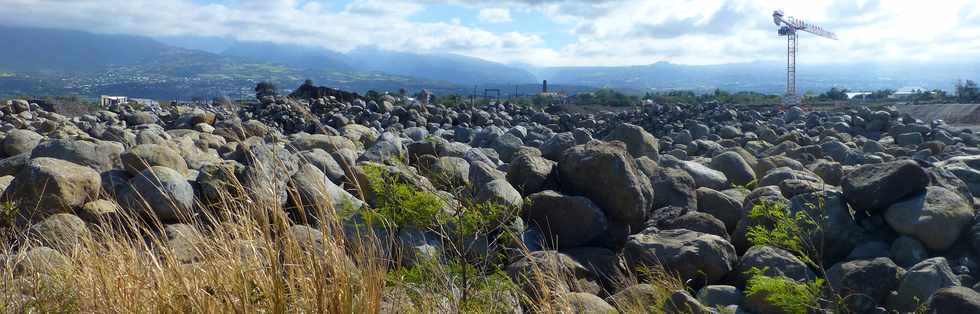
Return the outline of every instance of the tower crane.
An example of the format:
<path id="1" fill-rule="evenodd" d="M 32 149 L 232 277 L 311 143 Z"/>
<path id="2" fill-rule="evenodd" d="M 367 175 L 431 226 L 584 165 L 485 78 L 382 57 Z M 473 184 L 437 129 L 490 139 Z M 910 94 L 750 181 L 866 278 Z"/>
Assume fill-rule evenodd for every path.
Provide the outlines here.
<path id="1" fill-rule="evenodd" d="M 820 27 L 795 18 L 790 16 L 785 16 L 782 10 L 778 10 L 773 12 L 773 21 L 779 28 L 777 33 L 781 36 L 786 36 L 788 41 L 787 48 L 787 89 L 783 104 L 790 105 L 799 105 L 801 102 L 801 97 L 797 95 L 796 86 L 796 65 L 797 43 L 797 32 L 802 31 L 826 38 L 837 40 L 837 35 Z"/>

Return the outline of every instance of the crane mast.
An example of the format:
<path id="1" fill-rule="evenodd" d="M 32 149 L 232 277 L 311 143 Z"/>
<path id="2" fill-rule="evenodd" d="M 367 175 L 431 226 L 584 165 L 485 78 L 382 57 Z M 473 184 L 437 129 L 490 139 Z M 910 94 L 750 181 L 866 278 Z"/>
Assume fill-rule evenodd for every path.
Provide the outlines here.
<path id="1" fill-rule="evenodd" d="M 787 37 L 787 88 L 784 100 L 784 105 L 799 105 L 801 102 L 801 97 L 797 95 L 796 80 L 796 56 L 798 49 L 798 31 L 802 31 L 823 37 L 836 40 L 837 35 L 820 27 L 789 16 L 785 16 L 782 11 L 778 10 L 773 13 L 773 22 L 780 27 L 777 34 Z"/>

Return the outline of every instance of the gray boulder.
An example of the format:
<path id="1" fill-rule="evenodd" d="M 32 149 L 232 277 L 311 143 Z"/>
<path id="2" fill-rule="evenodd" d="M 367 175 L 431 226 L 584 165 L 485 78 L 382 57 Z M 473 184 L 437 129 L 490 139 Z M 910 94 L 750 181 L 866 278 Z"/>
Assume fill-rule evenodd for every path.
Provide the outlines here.
<path id="1" fill-rule="evenodd" d="M 704 305 L 712 308 L 729 306 L 730 305 L 740 305 L 743 303 L 744 299 L 741 291 L 734 286 L 720 285 L 710 285 L 700 289 L 696 296 L 700 303 Z"/>
<path id="2" fill-rule="evenodd" d="M 607 227 L 607 222 L 604 213 L 591 201 L 584 197 L 562 195 L 554 191 L 543 191 L 529 196 L 529 206 L 524 210 L 527 221 L 540 229 L 544 234 L 551 246 L 561 249 L 582 246 L 605 231 Z"/>
<path id="3" fill-rule="evenodd" d="M 520 208 L 523 206 L 523 197 L 511 184 L 504 179 L 497 179 L 486 183 L 479 187 L 475 199 L 478 202 L 487 202 L 499 205 Z"/>
<path id="4" fill-rule="evenodd" d="M 884 213 L 885 221 L 898 233 L 911 236 L 922 242 L 927 248 L 939 251 L 946 250 L 955 242 L 966 227 L 972 222 L 974 217 L 973 208 L 959 194 L 944 188 L 932 186 L 927 188 L 925 193 L 891 205 Z"/>
<path id="5" fill-rule="evenodd" d="M 884 302 L 890 291 L 894 290 L 902 279 L 905 271 L 886 257 L 880 257 L 869 260 L 859 260 L 836 264 L 827 273 L 827 281 L 837 294 L 843 296 L 847 308 L 856 313 L 864 313 L 877 307 Z"/>
<path id="6" fill-rule="evenodd" d="M 617 140 L 625 143 L 630 155 L 637 158 L 644 156 L 648 157 L 655 161 L 659 159 L 659 144 L 657 139 L 652 135 L 639 126 L 626 123 L 622 123 L 612 130 L 603 140 L 610 141 Z"/>
<path id="7" fill-rule="evenodd" d="M 732 184 L 742 186 L 756 180 L 756 175 L 750 164 L 744 160 L 742 156 L 735 152 L 729 151 L 713 157 L 710 164 L 710 167 L 723 173 Z"/>
<path id="8" fill-rule="evenodd" d="M 67 212 L 97 198 L 101 189 L 101 178 L 98 173 L 90 168 L 67 161 L 51 158 L 42 157 L 33 159 L 17 174 L 4 193 L 8 199 L 12 199 L 23 209 L 32 209 L 21 213 L 24 218 L 41 218 L 51 213 Z"/>
<path id="9" fill-rule="evenodd" d="M 584 313 L 613 314 L 619 313 L 619 311 L 602 299 L 593 294 L 577 292 L 565 293 L 562 297 L 563 302 L 568 305 L 570 313 Z"/>
<path id="10" fill-rule="evenodd" d="M 960 285 L 959 279 L 952 271 L 946 259 L 942 257 L 937 257 L 923 261 L 908 269 L 905 275 L 899 284 L 895 294 L 890 295 L 887 299 L 888 308 L 896 311 L 905 312 L 909 312 L 913 311 L 922 304 L 925 304 L 932 295 L 937 291 L 941 289 Z"/>
<path id="11" fill-rule="evenodd" d="M 922 193 L 929 183 L 929 177 L 926 171 L 914 161 L 904 160 L 885 163 L 864 165 L 848 173 L 842 180 L 842 189 L 845 198 L 856 210 L 872 212 L 885 209 L 896 202 L 910 196 Z"/>
<path id="12" fill-rule="evenodd" d="M 16 129 L 11 131 L 3 139 L 1 144 L 0 142 L 0 147 L 5 156 L 13 156 L 30 152 L 40 143 L 43 138 L 43 136 L 33 131 L 21 129 Z"/>
<path id="13" fill-rule="evenodd" d="M 926 306 L 926 313 L 980 313 L 980 293 L 972 289 L 964 287 L 950 287 L 937 290 L 930 298 Z"/>
<path id="14" fill-rule="evenodd" d="M 703 187 L 696 190 L 697 208 L 699 212 L 708 213 L 723 222 L 728 231 L 733 231 L 742 215 L 742 205 L 740 201 L 730 196 L 718 191 Z"/>
<path id="15" fill-rule="evenodd" d="M 121 161 L 124 169 L 134 176 L 138 175 L 144 170 L 153 166 L 160 166 L 169 168 L 175 170 L 184 175 L 188 174 L 188 167 L 186 162 L 177 151 L 165 146 L 156 144 L 143 144 L 132 147 L 121 155 Z"/>
<path id="16" fill-rule="evenodd" d="M 520 155 L 512 160 L 506 176 L 508 181 L 524 195 L 530 195 L 554 187 L 554 178 L 552 173 L 556 163 L 545 158 L 526 155 Z"/>
<path id="17" fill-rule="evenodd" d="M 918 240 L 912 237 L 906 236 L 900 236 L 893 241 L 890 247 L 889 251 L 894 260 L 899 266 L 907 268 L 915 265 L 929 257 L 929 253 L 923 244 Z"/>
<path id="18" fill-rule="evenodd" d="M 659 208 L 669 206 L 675 206 L 687 208 L 697 208 L 697 197 L 694 180 L 686 171 L 671 168 L 661 167 L 656 170 L 655 175 L 650 178 L 657 197 L 653 201 L 653 208 Z"/>
<path id="19" fill-rule="evenodd" d="M 579 195 L 587 197 L 598 205 L 610 219 L 638 227 L 645 221 L 647 211 L 654 202 L 654 189 L 636 166 L 635 161 L 626 151 L 625 147 L 620 144 L 597 142 L 592 142 L 587 144 L 576 146 L 567 150 L 558 166 L 560 182 L 564 191 L 571 195 Z"/>
<path id="20" fill-rule="evenodd" d="M 676 229 L 657 232 L 649 230 L 629 236 L 623 251 L 624 258 L 629 266 L 635 270 L 645 267 L 649 269 L 661 266 L 667 271 L 674 272 L 684 280 L 712 283 L 717 282 L 732 270 L 737 258 L 735 248 L 726 240 L 718 236 L 682 229 Z"/>
<path id="21" fill-rule="evenodd" d="M 774 247 L 760 245 L 749 248 L 746 252 L 739 260 L 736 272 L 736 280 L 739 285 L 743 284 L 749 279 L 748 274 L 753 269 L 763 270 L 764 275 L 772 277 L 783 276 L 798 281 L 812 280 L 817 276 L 805 263 L 788 251 Z"/>
<path id="22" fill-rule="evenodd" d="M 118 143 L 101 141 L 97 142 L 91 142 L 78 140 L 74 140 L 54 139 L 56 140 L 43 141 L 32 150 L 30 158 L 49 157 L 68 161 L 95 169 L 99 173 L 115 169 L 119 169 L 121 164 L 120 156 L 124 149 L 122 145 Z"/>
<path id="23" fill-rule="evenodd" d="M 189 215 L 194 203 L 194 191 L 189 182 L 178 172 L 169 168 L 158 166 L 153 166 L 145 170 L 131 180 L 129 189 L 125 190 L 124 194 L 121 198 L 123 203 L 134 210 L 142 210 L 145 214 L 154 215 L 162 221 L 174 221 L 186 216 L 180 215 Z"/>

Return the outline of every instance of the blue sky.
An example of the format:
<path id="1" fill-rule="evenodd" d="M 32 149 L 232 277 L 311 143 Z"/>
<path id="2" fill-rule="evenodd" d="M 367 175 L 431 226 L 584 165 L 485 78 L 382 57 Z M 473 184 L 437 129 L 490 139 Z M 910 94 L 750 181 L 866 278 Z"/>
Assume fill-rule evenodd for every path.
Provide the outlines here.
<path id="1" fill-rule="evenodd" d="M 232 41 L 259 41 L 307 45 L 344 52 L 363 47 L 418 53 L 454 53 L 510 64 L 545 66 L 640 65 L 664 61 L 685 64 L 709 64 L 784 60 L 786 42 L 777 35 L 770 14 L 778 9 L 836 32 L 841 40 L 835 41 L 802 35 L 800 62 L 814 64 L 845 61 L 918 61 L 972 59 L 980 58 L 980 11 L 976 0 L 919 1 L 915 0 L 820 0 L 798 1 L 770 0 L 71 0 L 3 0 L 0 11 L 4 24 L 76 29 L 99 33 L 114 33 L 149 36 L 172 43 L 216 49 Z"/>

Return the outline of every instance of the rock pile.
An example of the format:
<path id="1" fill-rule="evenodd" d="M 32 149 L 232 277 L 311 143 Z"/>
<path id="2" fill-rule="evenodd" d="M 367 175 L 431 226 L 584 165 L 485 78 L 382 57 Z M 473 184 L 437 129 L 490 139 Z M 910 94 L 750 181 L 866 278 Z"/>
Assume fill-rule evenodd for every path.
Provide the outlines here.
<path id="1" fill-rule="evenodd" d="M 370 167 L 389 168 L 399 181 L 453 199 L 458 186 L 467 186 L 479 201 L 521 208 L 516 227 L 531 255 L 514 255 L 507 270 L 517 283 L 535 266 L 562 268 L 573 305 L 587 311 L 612 312 L 630 296 L 649 301 L 656 291 L 645 285 L 619 286 L 624 273 L 659 268 L 678 275 L 698 293 L 676 292 L 665 310 L 690 309 L 764 313 L 773 306 L 764 299 L 742 297 L 751 268 L 795 280 L 811 280 L 824 275 L 832 290 L 862 297 L 846 298 L 847 309 L 857 312 L 912 311 L 920 304 L 940 312 L 977 312 L 980 269 L 980 223 L 976 218 L 974 193 L 980 192 L 980 137 L 969 131 L 917 121 L 890 108 L 819 112 L 758 110 L 714 105 L 651 105 L 630 112 L 553 113 L 509 104 L 448 108 L 390 96 L 368 101 L 352 94 L 310 89 L 306 100 L 270 96 L 236 111 L 210 106 L 141 109 L 120 106 L 77 117 L 66 117 L 18 99 L 0 107 L 0 190 L 19 207 L 16 223 L 57 239 L 48 241 L 52 256 L 85 231 L 84 223 L 122 211 L 161 221 L 175 235 L 181 221 L 204 211 L 224 194 L 244 193 L 288 208 L 324 202 L 340 207 L 375 207 L 383 196 L 356 192 Z M 789 215 L 804 213 L 816 221 L 819 232 L 809 233 L 814 255 L 752 243 L 747 230 L 773 223 L 750 215 L 753 207 L 770 203 Z M 442 251 L 439 236 L 407 227 L 393 232 L 396 244 L 416 260 Z M 239 183 L 245 191 L 231 189 Z"/>

